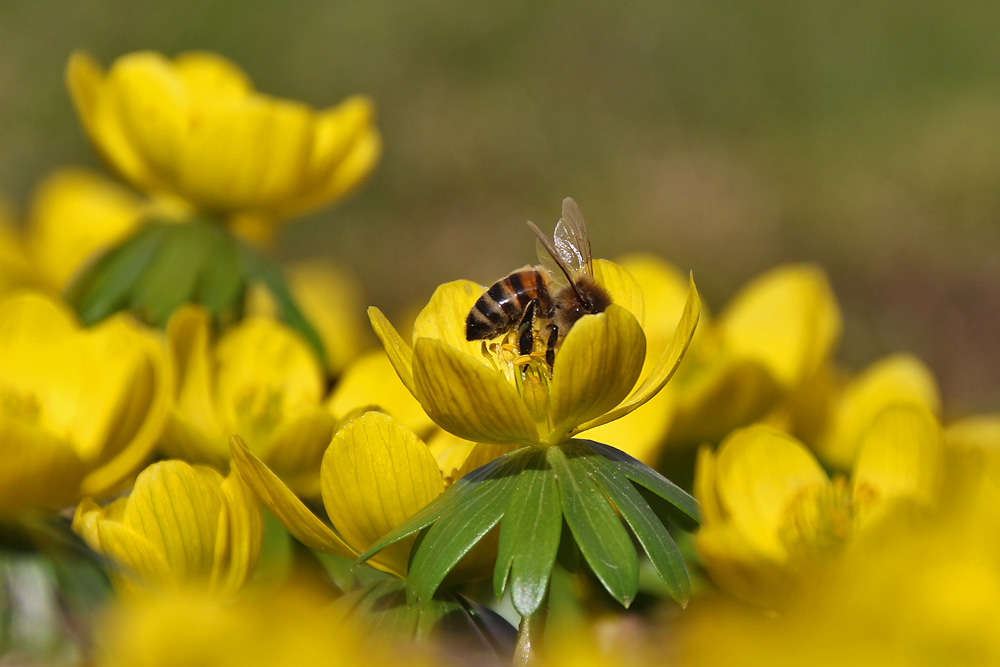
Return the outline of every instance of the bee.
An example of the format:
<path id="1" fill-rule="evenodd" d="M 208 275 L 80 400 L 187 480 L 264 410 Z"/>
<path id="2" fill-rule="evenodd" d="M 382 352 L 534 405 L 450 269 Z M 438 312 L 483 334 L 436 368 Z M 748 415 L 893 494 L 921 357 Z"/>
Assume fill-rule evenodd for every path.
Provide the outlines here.
<path id="1" fill-rule="evenodd" d="M 535 340 L 535 321 L 546 334 L 546 363 L 553 367 L 557 346 L 576 322 L 585 315 L 603 312 L 612 302 L 610 294 L 594 280 L 591 249 L 585 222 L 578 206 L 572 198 L 565 198 L 562 207 L 562 218 L 557 222 L 551 242 L 532 221 L 527 223 L 537 237 L 536 248 L 540 264 L 519 269 L 496 282 L 481 295 L 466 318 L 466 337 L 469 341 L 490 339 L 517 330 L 518 352 L 524 356 L 532 354 Z"/>

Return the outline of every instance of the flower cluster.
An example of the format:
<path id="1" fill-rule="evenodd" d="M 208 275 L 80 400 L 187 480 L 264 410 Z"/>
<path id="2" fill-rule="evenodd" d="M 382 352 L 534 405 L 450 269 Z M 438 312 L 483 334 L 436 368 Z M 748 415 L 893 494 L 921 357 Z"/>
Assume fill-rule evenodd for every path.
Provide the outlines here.
<path id="1" fill-rule="evenodd" d="M 704 309 L 693 279 L 655 255 L 592 261 L 577 205 L 567 198 L 550 253 L 570 282 L 584 272 L 611 300 L 555 330 L 538 291 L 504 302 L 485 285 L 461 279 L 439 286 L 403 335 L 376 306 L 366 312 L 379 347 L 368 347 L 359 283 L 344 268 L 312 263 L 278 269 L 263 253 L 279 223 L 345 196 L 371 172 L 381 149 L 371 101 L 358 95 L 322 112 L 259 93 L 236 66 L 217 55 L 136 53 L 119 58 L 106 72 L 86 54 L 72 56 L 66 77 L 85 132 L 111 170 L 135 191 L 82 169 L 61 170 L 40 185 L 22 222 L 0 209 L 0 599 L 0 649 L 82 664 L 431 664 L 531 662 L 546 650 L 546 664 L 658 664 L 665 649 L 677 664 L 940 664 L 956 656 L 976 665 L 1000 662 L 1000 645 L 989 621 L 1000 614 L 1000 415 L 979 415 L 946 422 L 935 377 L 917 357 L 894 353 L 855 373 L 833 361 L 844 320 L 822 268 L 804 264 L 779 266 L 745 285 L 716 315 Z M 471 341 L 467 323 L 487 293 L 511 324 L 491 339 Z M 48 604 L 52 628 L 46 647 L 24 629 L 32 609 Z"/>

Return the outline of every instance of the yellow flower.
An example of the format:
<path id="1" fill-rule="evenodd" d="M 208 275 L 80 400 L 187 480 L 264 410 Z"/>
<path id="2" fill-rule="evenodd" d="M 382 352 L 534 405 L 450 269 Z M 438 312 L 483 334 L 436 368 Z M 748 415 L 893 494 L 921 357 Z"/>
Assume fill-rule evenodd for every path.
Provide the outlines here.
<path id="1" fill-rule="evenodd" d="M 34 196 L 25 231 L 25 243 L 31 258 L 49 286 L 56 291 L 63 290 L 75 273 L 97 254 L 123 239 L 138 226 L 142 211 L 139 200 L 124 188 L 84 169 L 68 168 L 55 172 L 40 185 Z"/>
<path id="2" fill-rule="evenodd" d="M 209 316 L 204 310 L 188 306 L 176 312 L 169 322 L 167 334 L 176 381 L 176 394 L 160 446 L 169 456 L 225 468 L 229 457 L 228 438 L 237 433 L 281 477 L 304 495 L 315 496 L 319 491 L 318 469 L 322 454 L 332 435 L 336 420 L 323 405 L 325 386 L 323 370 L 306 343 L 293 331 L 276 321 L 262 317 L 247 318 L 223 333 L 216 342 L 212 340 Z"/>
<path id="3" fill-rule="evenodd" d="M 119 590 L 126 592 L 172 588 L 191 583 L 201 584 L 214 594 L 226 598 L 235 595 L 253 573 L 261 549 L 262 529 L 260 513 L 254 497 L 237 476 L 231 475 L 225 479 L 213 469 L 174 460 L 155 463 L 140 473 L 130 493 L 102 508 L 89 497 L 77 507 L 72 528 L 96 551 L 112 559 L 122 569 L 112 572 L 112 579 Z"/>
<path id="4" fill-rule="evenodd" d="M 136 52 L 119 58 L 105 74 L 89 55 L 75 52 L 66 69 L 69 88 L 84 127 L 103 158 L 130 183 L 147 192 L 185 201 L 200 211 L 220 215 L 242 214 L 268 221 L 297 215 L 342 197 L 370 172 L 380 153 L 380 137 L 373 124 L 373 108 L 368 98 L 357 96 L 319 113 L 298 102 L 270 97 L 255 91 L 246 75 L 231 62 L 215 54 L 195 52 L 182 54 L 172 61 L 154 52 Z"/>
<path id="5" fill-rule="evenodd" d="M 781 615 L 768 615 L 715 600 L 696 607 L 674 628 L 679 654 L 676 664 L 691 666 L 737 664 L 750 666 L 841 665 L 990 665 L 1000 663 L 1000 640 L 994 620 L 1000 615 L 1000 505 L 999 480 L 977 465 L 967 466 L 954 459 L 967 454 L 950 445 L 943 448 L 946 491 L 930 511 L 903 512 L 858 534 L 837 564 L 812 581 L 809 589 L 789 598 Z M 995 474 L 997 440 L 993 440 L 979 453 L 991 460 Z M 895 410 L 918 412 L 920 408 L 910 407 Z M 920 437 L 899 444 L 919 444 Z"/>
<path id="6" fill-rule="evenodd" d="M 485 443 L 546 446 L 563 443 L 579 433 L 627 415 L 657 394 L 675 371 L 697 325 L 700 303 L 692 280 L 687 305 L 670 345 L 633 391 L 644 365 L 646 344 L 642 323 L 644 312 L 641 290 L 629 274 L 612 262 L 594 261 L 595 280 L 610 292 L 614 301 L 605 312 L 580 318 L 562 341 L 550 373 L 545 361 L 531 358 L 524 366 L 507 344 L 465 340 L 466 315 L 485 289 L 468 281 L 457 281 L 440 286 L 415 321 L 411 348 L 376 307 L 368 310 L 372 324 L 401 380 L 439 426 L 462 439 Z"/>
<path id="7" fill-rule="evenodd" d="M 805 391 L 811 381 L 825 369 L 840 333 L 841 321 L 838 305 L 822 269 L 811 265 L 788 265 L 775 268 L 752 281 L 739 292 L 714 322 L 706 323 L 689 356 L 689 360 L 670 390 L 675 397 L 675 414 L 670 437 L 671 441 L 696 444 L 706 440 L 716 442 L 734 428 L 753 423 L 800 391 Z"/>
<path id="8" fill-rule="evenodd" d="M 98 496 L 116 489 L 147 460 L 165 421 L 169 391 L 160 341 L 124 316 L 116 316 L 90 329 L 82 329 L 65 305 L 38 293 L 15 293 L 0 301 L 0 460 L 0 514 L 13 514 L 31 509 L 54 510 L 88 495 Z"/>
<path id="9" fill-rule="evenodd" d="M 282 481 L 237 438 L 232 439 L 233 465 L 258 497 L 298 540 L 310 548 L 337 556 L 354 558 L 445 490 L 445 482 L 441 470 L 426 445 L 409 430 L 384 413 L 369 412 L 347 422 L 334 436 L 324 454 L 321 469 L 322 499 L 333 530 L 311 512 Z M 374 567 L 405 577 L 412 539 L 391 545 L 370 560 Z M 483 564 L 476 560 L 468 565 L 470 571 L 480 571 Z"/>
<path id="10" fill-rule="evenodd" d="M 868 530 L 898 513 L 902 506 L 928 508 L 936 501 L 940 482 L 942 441 L 940 426 L 926 408 L 912 405 L 887 407 L 875 418 L 863 436 L 851 481 L 841 477 L 830 479 L 810 452 L 796 439 L 771 427 L 758 425 L 734 432 L 722 444 L 716 454 L 706 447 L 699 452 L 694 492 L 702 507 L 702 527 L 696 538 L 698 550 L 711 577 L 724 590 L 739 598 L 763 606 L 778 607 L 816 578 L 817 570 L 836 558 L 842 546 L 852 540 L 856 532 Z"/>

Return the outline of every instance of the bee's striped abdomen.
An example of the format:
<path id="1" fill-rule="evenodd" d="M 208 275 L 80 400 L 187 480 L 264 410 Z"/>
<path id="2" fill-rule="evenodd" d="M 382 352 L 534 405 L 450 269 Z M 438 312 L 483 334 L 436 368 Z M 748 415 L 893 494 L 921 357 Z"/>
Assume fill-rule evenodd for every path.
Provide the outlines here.
<path id="1" fill-rule="evenodd" d="M 538 308 L 544 311 L 551 310 L 551 301 L 546 286 L 545 280 L 536 269 L 525 269 L 513 273 L 493 284 L 477 301 L 467 316 L 466 327 L 466 340 L 473 340 L 493 338 L 511 330 L 518 325 L 529 303 L 534 300 L 538 302 Z"/>

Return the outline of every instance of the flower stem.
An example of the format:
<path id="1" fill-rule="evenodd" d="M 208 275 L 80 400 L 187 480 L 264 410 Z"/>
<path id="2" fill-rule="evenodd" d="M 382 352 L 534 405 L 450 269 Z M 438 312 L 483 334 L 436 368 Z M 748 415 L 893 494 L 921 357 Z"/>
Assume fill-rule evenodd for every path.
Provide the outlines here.
<path id="1" fill-rule="evenodd" d="M 537 667 L 540 663 L 540 652 L 548 608 L 547 598 L 532 615 L 521 618 L 514 654 L 513 665 L 517 667 Z"/>

